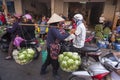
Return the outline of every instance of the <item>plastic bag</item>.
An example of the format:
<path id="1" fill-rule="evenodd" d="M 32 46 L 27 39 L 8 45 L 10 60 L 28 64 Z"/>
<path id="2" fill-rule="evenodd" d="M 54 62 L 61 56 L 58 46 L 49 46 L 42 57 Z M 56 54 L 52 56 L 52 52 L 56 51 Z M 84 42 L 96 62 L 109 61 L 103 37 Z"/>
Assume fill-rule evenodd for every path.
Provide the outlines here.
<path id="1" fill-rule="evenodd" d="M 48 53 L 47 54 L 47 50 L 43 50 L 42 53 L 42 63 L 44 63 L 46 61 Z"/>
<path id="2" fill-rule="evenodd" d="M 60 52 L 60 44 L 55 42 L 53 43 L 51 43 L 50 46 L 50 54 L 51 58 L 55 60 L 58 59 L 58 56 Z"/>
<path id="3" fill-rule="evenodd" d="M 19 47 L 21 42 L 25 40 L 24 39 L 18 36 L 18 37 L 15 38 L 13 44 L 17 47 Z"/>

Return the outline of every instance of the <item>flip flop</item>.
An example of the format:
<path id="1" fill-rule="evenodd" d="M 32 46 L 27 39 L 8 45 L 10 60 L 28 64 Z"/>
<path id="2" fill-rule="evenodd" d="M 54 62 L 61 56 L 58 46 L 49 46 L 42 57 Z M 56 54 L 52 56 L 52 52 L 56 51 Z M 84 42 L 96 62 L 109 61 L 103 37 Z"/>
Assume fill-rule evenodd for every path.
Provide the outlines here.
<path id="1" fill-rule="evenodd" d="M 5 56 L 5 60 L 9 60 L 13 58 L 11 56 L 7 56 L 6 58 Z"/>

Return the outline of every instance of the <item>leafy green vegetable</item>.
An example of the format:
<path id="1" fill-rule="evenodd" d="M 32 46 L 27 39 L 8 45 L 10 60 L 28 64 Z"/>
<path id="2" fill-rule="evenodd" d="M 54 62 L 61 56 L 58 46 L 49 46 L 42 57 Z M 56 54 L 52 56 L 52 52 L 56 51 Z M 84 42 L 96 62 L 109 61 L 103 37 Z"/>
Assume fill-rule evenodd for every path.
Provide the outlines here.
<path id="1" fill-rule="evenodd" d="M 63 52 L 63 54 L 61 54 L 58 56 L 58 60 L 60 64 L 61 69 L 64 71 L 71 72 L 77 70 L 81 63 L 81 59 L 79 55 L 77 54 L 79 53 L 73 52 Z"/>

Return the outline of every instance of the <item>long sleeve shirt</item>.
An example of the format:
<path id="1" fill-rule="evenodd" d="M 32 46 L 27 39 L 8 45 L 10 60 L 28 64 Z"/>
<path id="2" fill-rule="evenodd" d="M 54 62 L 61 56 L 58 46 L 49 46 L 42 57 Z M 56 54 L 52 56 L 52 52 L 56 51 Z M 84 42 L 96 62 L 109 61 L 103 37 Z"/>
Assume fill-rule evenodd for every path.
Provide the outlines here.
<path id="1" fill-rule="evenodd" d="M 50 47 L 50 43 L 56 42 L 54 41 L 57 39 L 59 40 L 62 41 L 70 35 L 68 33 L 62 34 L 60 33 L 59 29 L 55 28 L 56 27 L 51 27 L 48 32 L 47 39 L 47 47 L 49 48 Z"/>
<path id="2" fill-rule="evenodd" d="M 86 36 L 86 29 L 83 23 L 81 23 L 78 25 L 77 26 L 75 33 L 70 35 L 70 36 L 65 39 L 65 41 L 73 40 L 73 46 L 77 48 L 81 48 L 84 47 L 85 40 Z"/>

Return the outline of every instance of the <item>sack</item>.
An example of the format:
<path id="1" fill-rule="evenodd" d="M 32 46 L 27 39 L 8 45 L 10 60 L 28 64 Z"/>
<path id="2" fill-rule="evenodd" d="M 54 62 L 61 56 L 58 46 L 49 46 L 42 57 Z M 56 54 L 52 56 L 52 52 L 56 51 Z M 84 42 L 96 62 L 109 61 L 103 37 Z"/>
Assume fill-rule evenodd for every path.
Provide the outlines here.
<path id="1" fill-rule="evenodd" d="M 55 60 L 58 59 L 58 56 L 60 52 L 60 44 L 56 42 L 52 43 L 50 45 L 50 54 L 51 58 Z"/>

